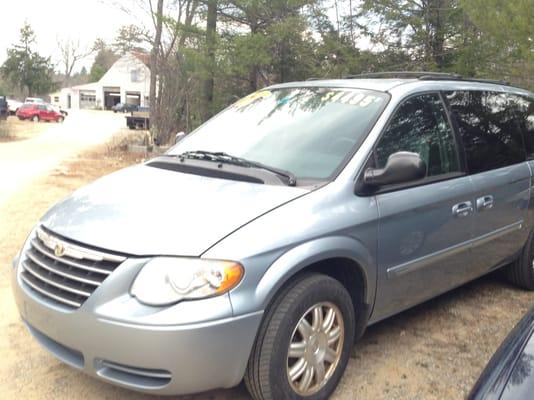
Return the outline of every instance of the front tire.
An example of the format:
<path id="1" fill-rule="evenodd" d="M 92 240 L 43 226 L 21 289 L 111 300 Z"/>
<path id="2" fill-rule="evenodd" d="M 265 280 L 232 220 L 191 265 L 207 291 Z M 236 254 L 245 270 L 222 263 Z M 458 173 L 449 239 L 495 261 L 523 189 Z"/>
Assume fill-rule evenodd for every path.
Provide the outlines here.
<path id="1" fill-rule="evenodd" d="M 518 260 L 517 260 L 512 264 L 507 267 L 507 276 L 510 282 L 522 288 L 530 291 L 534 291 L 534 229 L 530 234 L 528 239 Z"/>
<path id="2" fill-rule="evenodd" d="M 273 305 L 269 309 L 261 326 L 248 363 L 245 379 L 246 387 L 255 400 L 279 400 L 290 399 L 294 400 L 307 399 L 314 400 L 327 399 L 334 391 L 345 369 L 354 340 L 355 328 L 355 311 L 350 295 L 342 284 L 333 278 L 320 274 L 314 274 L 301 276 L 279 294 Z"/>

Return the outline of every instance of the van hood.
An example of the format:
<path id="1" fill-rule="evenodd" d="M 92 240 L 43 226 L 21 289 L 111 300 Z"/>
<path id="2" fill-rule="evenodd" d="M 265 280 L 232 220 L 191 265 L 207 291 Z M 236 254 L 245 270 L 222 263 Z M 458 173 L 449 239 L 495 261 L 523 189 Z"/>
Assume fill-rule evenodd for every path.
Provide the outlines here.
<path id="1" fill-rule="evenodd" d="M 200 176 L 139 165 L 113 173 L 77 191 L 48 211 L 40 222 L 44 227 L 68 239 L 103 249 L 138 256 L 159 255 L 199 256 L 218 241 L 253 219 L 308 192 L 301 188 L 251 183 Z"/>

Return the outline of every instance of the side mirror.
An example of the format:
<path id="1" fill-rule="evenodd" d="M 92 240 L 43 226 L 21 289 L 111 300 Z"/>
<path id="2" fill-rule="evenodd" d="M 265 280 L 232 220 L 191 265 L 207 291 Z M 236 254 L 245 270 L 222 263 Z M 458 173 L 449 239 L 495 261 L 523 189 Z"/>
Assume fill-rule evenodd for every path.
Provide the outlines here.
<path id="1" fill-rule="evenodd" d="M 186 133 L 182 131 L 180 132 L 178 132 L 175 136 L 175 144 L 181 141 L 186 135 Z"/>
<path id="2" fill-rule="evenodd" d="M 409 182 L 424 178 L 426 176 L 427 168 L 425 163 L 421 158 L 419 154 L 410 152 L 400 151 L 390 155 L 384 168 L 380 169 L 368 168 L 364 174 L 364 183 L 368 185 L 379 186 Z"/>

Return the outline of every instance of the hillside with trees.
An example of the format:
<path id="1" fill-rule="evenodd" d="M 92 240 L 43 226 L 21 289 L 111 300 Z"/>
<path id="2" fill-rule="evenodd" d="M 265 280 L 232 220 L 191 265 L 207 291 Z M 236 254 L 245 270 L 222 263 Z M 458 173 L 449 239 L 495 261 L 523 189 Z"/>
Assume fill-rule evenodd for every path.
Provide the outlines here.
<path id="1" fill-rule="evenodd" d="M 274 83 L 315 78 L 337 78 L 349 74 L 393 70 L 419 70 L 455 72 L 465 76 L 505 80 L 530 88 L 534 88 L 533 29 L 533 0 L 520 0 L 512 2 L 493 0 L 240 0 L 231 1 L 215 0 L 142 1 L 131 0 L 132 12 L 145 12 L 151 16 L 152 26 L 138 27 L 148 39 L 151 49 L 151 68 L 158 77 L 159 91 L 154 89 L 152 98 L 154 121 L 152 132 L 163 143 L 178 129 L 191 130 L 212 115 L 245 94 Z"/>
<path id="2" fill-rule="evenodd" d="M 506 80 L 523 87 L 534 89 L 534 0 L 500 1 L 496 0 L 173 0 L 107 0 L 110 7 L 118 7 L 147 23 L 120 27 L 114 40 L 108 43 L 98 38 L 90 50 L 95 62 L 86 74 L 74 73 L 74 65 L 85 52 L 64 42 L 65 57 L 59 62 L 53 79 L 49 79 L 52 66 L 49 60 L 31 50 L 32 36 L 31 32 L 9 51 L 9 57 L 2 67 L 3 87 L 12 84 L 31 92 L 44 92 L 44 83 L 54 81 L 60 85 L 98 81 L 120 55 L 132 51 L 149 53 L 152 76 L 150 101 L 152 133 L 158 142 L 167 142 L 177 130 L 190 131 L 214 114 L 244 95 L 273 83 L 320 78 L 338 78 L 348 74 L 383 71 L 418 70 L 453 72 L 472 77 Z M 37 76 L 30 76 L 17 67 L 24 64 L 28 60 L 39 68 L 31 68 Z"/>

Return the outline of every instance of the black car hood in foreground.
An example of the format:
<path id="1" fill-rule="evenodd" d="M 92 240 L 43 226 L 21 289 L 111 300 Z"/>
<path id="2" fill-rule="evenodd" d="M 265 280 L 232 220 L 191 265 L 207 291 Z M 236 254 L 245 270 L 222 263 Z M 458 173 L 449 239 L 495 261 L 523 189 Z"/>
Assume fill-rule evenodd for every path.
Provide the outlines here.
<path id="1" fill-rule="evenodd" d="M 476 383 L 468 397 L 469 400 L 529 400 L 534 399 L 534 307 L 523 318 L 510 333 L 493 356 Z"/>

